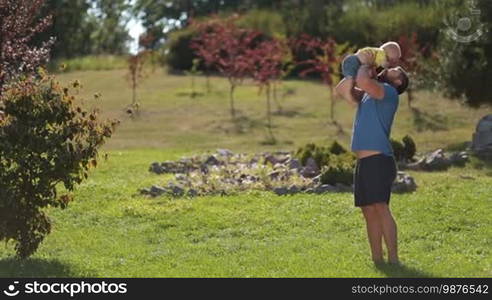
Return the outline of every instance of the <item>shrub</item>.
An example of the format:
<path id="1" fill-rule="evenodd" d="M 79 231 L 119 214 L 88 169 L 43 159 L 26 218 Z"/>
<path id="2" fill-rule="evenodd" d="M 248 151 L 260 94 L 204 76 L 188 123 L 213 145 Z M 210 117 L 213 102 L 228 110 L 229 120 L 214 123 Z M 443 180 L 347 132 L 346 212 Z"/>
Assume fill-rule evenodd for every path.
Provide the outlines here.
<path id="1" fill-rule="evenodd" d="M 347 150 L 336 141 L 334 141 L 330 147 L 329 151 L 333 154 L 337 155 L 342 154 L 347 152 Z"/>
<path id="2" fill-rule="evenodd" d="M 321 177 L 321 183 L 334 185 L 338 183 L 348 185 L 353 185 L 353 173 L 355 165 L 356 160 L 352 153 L 345 153 L 338 155 L 330 154 L 330 161 L 329 165 L 322 168 Z"/>
<path id="3" fill-rule="evenodd" d="M 77 80 L 73 84 L 73 88 L 62 87 L 52 78 L 40 73 L 38 77 L 28 77 L 12 84 L 2 97 L 5 110 L 5 119 L 0 122 L 0 186 L 0 240 L 14 240 L 16 253 L 21 258 L 25 258 L 33 254 L 51 229 L 51 222 L 44 209 L 48 207 L 56 207 L 65 208 L 72 199 L 70 192 L 87 177 L 89 168 L 97 165 L 98 149 L 112 134 L 117 121 L 99 121 L 98 112 L 85 110 L 79 106 L 71 91 L 80 85 Z M 57 187 L 62 183 L 66 191 L 60 195 Z"/>
<path id="4" fill-rule="evenodd" d="M 390 139 L 393 150 L 395 158 L 395 160 L 400 161 L 411 161 L 415 155 L 416 153 L 416 145 L 413 139 L 408 135 L 407 135 L 403 138 L 402 142 L 392 139 L 391 140 Z"/>
<path id="5" fill-rule="evenodd" d="M 412 160 L 416 153 L 417 149 L 416 150 L 416 145 L 413 139 L 408 135 L 406 135 L 403 139 L 404 151 L 403 155 L 405 159 L 410 160 Z"/>

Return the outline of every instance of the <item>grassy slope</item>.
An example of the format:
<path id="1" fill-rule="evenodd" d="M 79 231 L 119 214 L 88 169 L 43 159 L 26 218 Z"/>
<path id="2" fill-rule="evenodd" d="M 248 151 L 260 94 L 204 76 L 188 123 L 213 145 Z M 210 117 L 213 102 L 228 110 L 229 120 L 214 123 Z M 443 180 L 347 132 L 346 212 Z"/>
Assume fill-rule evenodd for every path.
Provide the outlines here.
<path id="1" fill-rule="evenodd" d="M 270 193 L 251 192 L 251 194 L 232 197 L 210 197 L 195 199 L 147 199 L 136 195 L 137 189 L 165 181 L 165 177 L 149 174 L 146 169 L 151 162 L 178 158 L 186 154 L 223 147 L 244 151 L 252 151 L 269 148 L 261 145 L 263 129 L 254 127 L 242 134 L 224 133 L 234 126 L 228 121 L 226 96 L 218 93 L 206 98 L 190 99 L 175 94 L 186 91 L 187 78 L 155 74 L 142 86 L 143 112 L 141 119 L 136 121 L 125 119 L 116 136 L 105 148 L 111 155 L 76 192 L 77 201 L 64 211 L 53 210 L 54 229 L 33 258 L 21 263 L 11 259 L 12 247 L 0 247 L 0 276 L 275 276 L 492 276 L 492 237 L 491 168 L 477 169 L 477 162 L 463 169 L 455 168 L 448 172 L 426 173 L 412 173 L 419 185 L 418 191 L 410 195 L 394 195 L 392 201 L 400 232 L 401 255 L 406 267 L 378 270 L 370 264 L 363 220 L 357 209 L 353 207 L 351 194 L 333 194 L 322 196 L 277 197 Z M 301 111 L 297 117 L 276 117 L 278 135 L 284 143 L 276 147 L 291 149 L 308 141 L 326 142 L 332 139 L 335 129 L 326 124 L 328 110 L 323 88 L 313 83 L 287 82 L 287 86 L 297 88 L 297 93 L 286 100 L 285 109 Z M 425 150 L 469 140 L 475 121 L 488 111 L 471 111 L 429 94 L 421 93 L 417 105 L 428 113 L 441 113 L 447 117 L 443 122 L 449 129 L 445 131 L 425 131 L 416 135 L 417 145 Z M 122 71 L 73 73 L 64 76 L 63 80 L 80 77 L 86 85 L 85 94 L 100 90 L 105 96 L 102 105 L 106 115 L 124 117 L 122 102 L 129 102 L 129 92 L 121 86 L 124 80 Z M 245 87 L 238 94 L 238 106 L 254 123 L 261 120 L 263 106 L 254 89 Z M 414 132 L 412 116 L 403 104 L 396 121 L 394 136 L 399 137 Z M 340 120 L 348 133 L 353 112 L 340 103 Z M 216 90 L 226 90 L 225 82 L 214 79 Z M 460 175 L 471 175 L 475 180 L 464 180 Z M 342 140 L 348 143 L 348 136 L 341 136 Z M 286 140 L 292 141 L 295 145 L 285 144 Z"/>

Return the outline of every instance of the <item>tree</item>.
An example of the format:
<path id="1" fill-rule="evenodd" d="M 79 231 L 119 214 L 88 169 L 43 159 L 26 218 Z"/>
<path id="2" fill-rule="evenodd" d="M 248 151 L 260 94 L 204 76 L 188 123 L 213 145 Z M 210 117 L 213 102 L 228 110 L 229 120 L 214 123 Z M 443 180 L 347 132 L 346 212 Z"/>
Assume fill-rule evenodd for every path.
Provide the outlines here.
<path id="1" fill-rule="evenodd" d="M 137 89 L 141 82 L 144 77 L 144 66 L 148 53 L 148 52 L 144 50 L 134 55 L 130 55 L 127 60 L 128 68 L 127 79 L 129 83 L 132 90 L 132 102 L 130 106 L 127 111 L 132 116 L 134 112 L 138 112 L 139 104 L 137 100 Z"/>
<path id="2" fill-rule="evenodd" d="M 424 48 L 420 47 L 417 39 L 417 35 L 415 32 L 410 35 L 404 35 L 400 36 L 398 40 L 398 44 L 400 45 L 402 54 L 401 59 L 401 63 L 404 69 L 414 78 L 418 78 L 417 74 L 418 75 L 421 68 L 421 61 L 423 57 Z M 410 109 L 414 99 L 413 89 L 410 85 L 408 89 L 407 88 L 408 104 Z"/>
<path id="3" fill-rule="evenodd" d="M 262 42 L 254 48 L 247 51 L 247 56 L 251 59 L 250 63 L 252 66 L 252 74 L 253 78 L 261 88 L 265 90 L 266 95 L 267 113 L 267 125 L 270 141 L 274 143 L 276 139 L 275 138 L 272 129 L 271 106 L 271 86 L 282 76 L 285 58 L 288 53 L 288 48 L 284 43 L 277 39 L 270 39 Z"/>
<path id="4" fill-rule="evenodd" d="M 261 36 L 259 32 L 238 28 L 233 22 L 232 18 L 224 20 L 215 20 L 211 22 L 206 26 L 201 28 L 207 28 L 200 32 L 200 46 L 207 50 L 200 51 L 200 53 L 206 53 L 206 59 L 212 63 L 228 79 L 230 86 L 229 94 L 231 115 L 234 120 L 235 116 L 235 105 L 234 92 L 238 85 L 240 85 L 245 78 L 251 75 L 251 67 L 248 50 L 253 49 L 258 42 Z"/>
<path id="5" fill-rule="evenodd" d="M 117 121 L 99 122 L 98 111 L 88 112 L 78 105 L 70 87 L 62 87 L 52 78 L 37 68 L 48 59 L 51 40 L 34 47 L 33 40 L 37 34 L 48 27 L 52 17 L 39 17 L 45 0 L 0 0 L 0 102 L 3 106 L 0 123 L 0 240 L 14 241 L 16 253 L 20 258 L 25 258 L 33 254 L 51 229 L 51 222 L 45 211 L 48 206 L 65 208 L 72 199 L 71 192 L 75 186 L 88 176 L 89 166 L 96 166 L 98 149 L 112 134 Z M 63 195 L 59 196 L 59 184 L 63 184 L 66 190 Z M 81 85 L 76 80 L 72 87 L 76 89 Z"/>
<path id="6" fill-rule="evenodd" d="M 48 16 L 44 17 L 40 16 L 40 12 L 46 0 L 0 0 L 0 98 L 7 83 L 16 79 L 19 75 L 24 74 L 33 73 L 42 64 L 48 60 L 49 56 L 49 50 L 54 41 L 53 38 L 37 46 L 33 46 L 32 42 L 36 35 L 46 29 L 52 23 L 52 17 Z"/>
<path id="7" fill-rule="evenodd" d="M 306 35 L 302 35 L 301 37 L 293 42 L 294 46 L 297 50 L 295 51 L 305 51 L 311 57 L 297 63 L 305 68 L 300 73 L 301 76 L 306 76 L 313 73 L 320 76 L 324 84 L 328 85 L 330 92 L 330 99 L 331 103 L 330 118 L 335 124 L 334 109 L 334 98 L 333 85 L 335 81 L 335 75 L 337 74 L 343 51 L 337 48 L 334 39 L 323 39 Z"/>
<path id="8" fill-rule="evenodd" d="M 53 78 L 40 73 L 37 77 L 31 76 L 11 84 L 2 97 L 5 107 L 6 118 L 0 122 L 0 192 L 0 240 L 14 240 L 16 253 L 21 258 L 25 258 L 33 254 L 45 237 L 51 230 L 51 222 L 45 211 L 47 207 L 65 208 L 73 198 L 71 191 L 87 177 L 89 168 L 97 165 L 98 148 L 111 136 L 117 122 L 100 122 L 97 110 L 87 111 L 80 107 L 72 92 L 80 84 L 75 80 L 72 88 L 60 86 Z M 60 184 L 64 184 L 65 191 L 60 195 Z"/>

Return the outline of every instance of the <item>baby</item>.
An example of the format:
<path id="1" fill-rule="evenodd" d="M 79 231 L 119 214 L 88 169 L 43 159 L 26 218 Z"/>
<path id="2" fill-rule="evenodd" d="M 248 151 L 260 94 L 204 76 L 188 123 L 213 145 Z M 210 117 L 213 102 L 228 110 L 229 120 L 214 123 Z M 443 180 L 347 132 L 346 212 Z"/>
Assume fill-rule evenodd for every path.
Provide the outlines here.
<path id="1" fill-rule="evenodd" d="M 397 66 L 401 57 L 401 49 L 397 42 L 387 42 L 379 48 L 369 47 L 362 48 L 354 54 L 347 56 L 342 63 L 342 71 L 344 78 L 339 84 L 337 88 L 342 97 L 348 100 L 353 100 L 352 91 L 355 85 L 355 80 L 359 69 L 361 65 L 366 65 L 370 66 L 388 68 Z M 364 55 L 366 54 L 373 54 L 371 55 Z"/>

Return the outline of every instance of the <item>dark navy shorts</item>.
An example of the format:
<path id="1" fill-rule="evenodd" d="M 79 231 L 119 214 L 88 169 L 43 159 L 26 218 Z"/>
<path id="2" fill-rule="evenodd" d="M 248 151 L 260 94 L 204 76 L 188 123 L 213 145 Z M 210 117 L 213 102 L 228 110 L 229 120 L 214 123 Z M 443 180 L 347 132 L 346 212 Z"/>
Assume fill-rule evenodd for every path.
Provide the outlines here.
<path id="1" fill-rule="evenodd" d="M 355 79 L 357 75 L 359 69 L 361 65 L 361 63 L 359 59 L 356 55 L 353 54 L 348 56 L 343 60 L 342 65 L 342 74 L 343 74 L 345 78 L 350 78 Z"/>
<path id="2" fill-rule="evenodd" d="M 394 157 L 383 154 L 378 154 L 357 160 L 354 175 L 354 192 L 355 206 L 359 207 L 381 202 L 389 204 L 390 200 L 392 184 L 396 178 L 397 172 L 396 163 Z"/>

